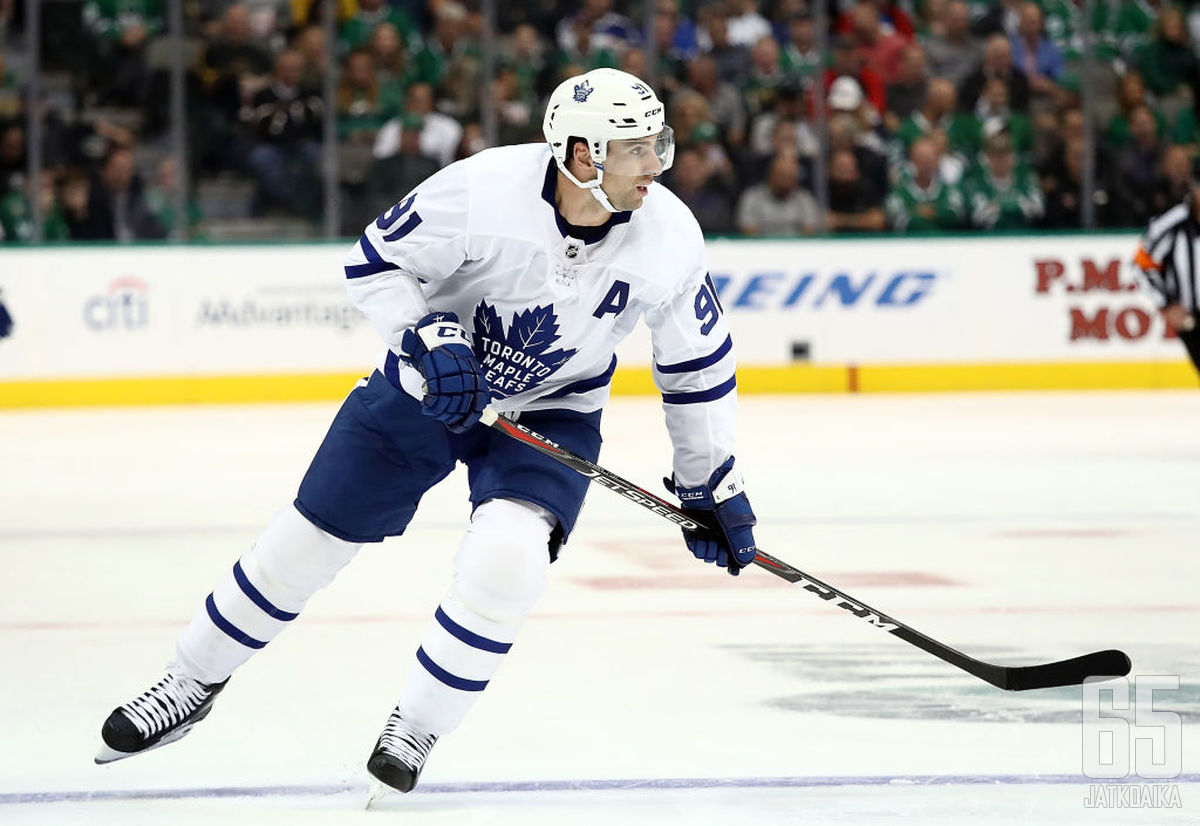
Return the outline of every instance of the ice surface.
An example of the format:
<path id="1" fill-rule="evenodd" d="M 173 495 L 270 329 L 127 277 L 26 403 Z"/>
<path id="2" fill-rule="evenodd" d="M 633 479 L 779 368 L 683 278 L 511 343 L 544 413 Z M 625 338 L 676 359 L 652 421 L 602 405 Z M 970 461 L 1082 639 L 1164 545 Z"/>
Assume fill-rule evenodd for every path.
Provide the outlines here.
<path id="1" fill-rule="evenodd" d="M 554 568 L 551 589 L 463 729 L 439 741 L 416 794 L 389 796 L 365 813 L 365 760 L 394 702 L 422 630 L 448 581 L 450 563 L 468 512 L 461 472 L 430 494 L 407 536 L 365 550 L 286 633 L 237 673 L 209 718 L 181 743 L 101 768 L 91 763 L 103 717 L 158 676 L 190 614 L 277 507 L 288 504 L 335 404 L 0 413 L 0 733 L 0 824 L 479 824 L 1200 823 L 1200 749 L 1190 741 L 1199 694 L 1200 393 L 1128 393 L 742 398 L 739 457 L 760 522 L 756 537 L 764 549 L 949 644 L 989 661 L 1026 664 L 1117 646 L 1131 654 L 1136 674 L 1179 674 L 1184 688 L 1157 706 L 1185 713 L 1182 810 L 1085 809 L 1079 689 L 1002 693 L 756 569 L 735 580 L 690 559 L 674 528 L 607 491 L 593 489 L 575 536 Z M 622 398 L 605 412 L 603 465 L 649 488 L 670 464 L 658 403 Z"/>

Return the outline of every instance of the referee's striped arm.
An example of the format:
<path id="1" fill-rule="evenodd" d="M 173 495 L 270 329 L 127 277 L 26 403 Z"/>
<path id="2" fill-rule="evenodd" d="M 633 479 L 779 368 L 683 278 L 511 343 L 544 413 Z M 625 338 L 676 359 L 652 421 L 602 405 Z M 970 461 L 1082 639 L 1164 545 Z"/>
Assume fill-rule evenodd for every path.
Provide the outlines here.
<path id="1" fill-rule="evenodd" d="M 1180 203 L 1166 212 L 1152 219 L 1138 247 L 1134 261 L 1151 296 L 1159 308 L 1178 300 L 1175 278 L 1168 278 L 1167 269 L 1178 237 L 1189 217 L 1190 207 L 1187 203 Z"/>

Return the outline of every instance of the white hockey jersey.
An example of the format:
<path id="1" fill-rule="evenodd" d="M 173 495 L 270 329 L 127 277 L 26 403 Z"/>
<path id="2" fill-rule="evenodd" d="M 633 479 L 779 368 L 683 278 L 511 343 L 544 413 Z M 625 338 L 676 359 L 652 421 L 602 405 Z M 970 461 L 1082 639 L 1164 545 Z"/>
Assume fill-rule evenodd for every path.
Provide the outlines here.
<path id="1" fill-rule="evenodd" d="M 467 331 L 493 390 L 493 407 L 503 413 L 552 408 L 591 412 L 605 405 L 616 364 L 614 349 L 643 318 L 652 332 L 655 381 L 661 392 L 674 454 L 673 470 L 680 485 L 700 485 L 733 451 L 736 404 L 734 351 L 723 311 L 706 268 L 702 232 L 688 208 L 663 186 L 653 186 L 639 210 L 615 214 L 606 228 L 577 234 L 600 237 L 574 238 L 555 207 L 556 167 L 546 144 L 532 144 L 491 149 L 443 168 L 370 224 L 345 261 L 349 294 L 389 345 L 379 365 L 389 379 L 420 399 L 421 376 L 396 358 L 403 332 L 431 311 L 454 311 Z"/>

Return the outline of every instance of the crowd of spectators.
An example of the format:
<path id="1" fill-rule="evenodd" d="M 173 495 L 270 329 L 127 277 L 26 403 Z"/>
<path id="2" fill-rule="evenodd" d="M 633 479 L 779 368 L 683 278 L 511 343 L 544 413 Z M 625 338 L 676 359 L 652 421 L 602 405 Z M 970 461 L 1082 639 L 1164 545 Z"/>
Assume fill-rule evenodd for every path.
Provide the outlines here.
<path id="1" fill-rule="evenodd" d="M 337 0 L 336 47 L 328 53 L 317 0 L 196 0 L 185 4 L 186 54 L 173 54 L 165 32 L 166 0 L 62 0 L 45 6 L 42 74 L 59 80 L 43 99 L 45 172 L 39 193 L 25 179 L 28 61 L 23 61 L 21 3 L 0 2 L 0 239 L 28 240 L 33 210 L 40 210 L 47 239 L 143 239 L 204 233 L 201 192 L 207 182 L 235 180 L 250 186 L 246 217 L 286 216 L 319 226 L 323 204 L 324 80 L 333 71 L 343 233 L 350 235 L 434 170 L 485 148 L 480 90 L 491 89 L 500 144 L 540 140 L 544 100 L 562 78 L 597 67 L 618 67 L 650 80 L 665 101 L 678 144 L 675 166 L 661 180 L 692 208 L 706 233 L 758 235 L 1073 228 L 1081 226 L 1088 133 L 1094 134 L 1092 206 L 1097 227 L 1136 227 L 1186 194 L 1200 138 L 1199 9 L 1149 0 L 1091 3 L 1096 60 L 1084 63 L 1081 0 L 826 0 L 827 50 L 821 55 L 813 8 L 804 0 L 544 0 L 498 5 L 498 62 L 491 78 L 482 73 L 480 10 L 462 0 Z M 179 56 L 186 61 L 187 175 L 168 157 L 168 65 Z M 182 181 L 189 181 L 187 227 L 176 227 L 173 203 Z M 1093 90 L 1094 123 L 1084 119 L 1083 89 Z M 654 3 L 651 27 L 641 2 Z"/>

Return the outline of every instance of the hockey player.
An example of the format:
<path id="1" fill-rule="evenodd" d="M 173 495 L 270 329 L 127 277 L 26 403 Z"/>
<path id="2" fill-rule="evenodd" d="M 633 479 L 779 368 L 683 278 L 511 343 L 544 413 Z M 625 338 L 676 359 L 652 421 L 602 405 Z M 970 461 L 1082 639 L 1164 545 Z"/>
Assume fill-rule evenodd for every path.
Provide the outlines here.
<path id="1" fill-rule="evenodd" d="M 363 544 L 404 533 L 422 495 L 461 462 L 467 465 L 473 514 L 455 559 L 453 580 L 417 649 L 407 682 L 367 762 L 368 773 L 394 790 L 411 791 L 437 738 L 455 729 L 498 668 L 547 583 L 548 568 L 571 534 L 588 480 L 493 430 L 474 426 L 488 403 L 591 461 L 599 456 L 600 418 L 616 363 L 614 348 L 642 318 L 652 330 L 654 369 L 674 450 L 672 489 L 687 508 L 706 511 L 722 528 L 714 535 L 684 532 L 690 552 L 735 574 L 754 558 L 753 514 L 734 463 L 735 360 L 723 310 L 707 271 L 701 230 L 682 202 L 653 182 L 673 161 L 673 135 L 655 92 L 631 74 L 599 68 L 561 83 L 549 99 L 543 127 L 547 143 L 490 149 L 441 169 L 367 227 L 344 264 L 349 293 L 388 345 L 375 370 L 349 393 L 290 505 L 278 513 L 252 547 L 212 591 L 181 637 L 165 678 L 108 716 L 97 762 L 113 761 L 177 740 L 205 715 L 235 669 L 292 622 L 314 592 L 328 584 Z"/>

